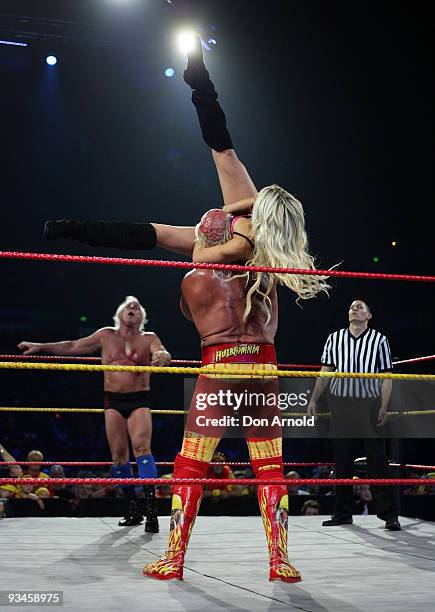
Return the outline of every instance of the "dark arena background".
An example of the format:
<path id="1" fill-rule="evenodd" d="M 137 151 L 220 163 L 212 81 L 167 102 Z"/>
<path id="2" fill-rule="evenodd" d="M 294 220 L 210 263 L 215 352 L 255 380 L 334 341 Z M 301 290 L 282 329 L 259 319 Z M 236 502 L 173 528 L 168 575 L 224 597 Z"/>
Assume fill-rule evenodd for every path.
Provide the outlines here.
<path id="1" fill-rule="evenodd" d="M 93 247 L 70 240 L 47 242 L 43 233 L 47 219 L 76 219 L 196 225 L 204 212 L 223 205 L 217 174 L 183 78 L 186 57 L 177 42 L 180 31 L 196 31 L 202 39 L 205 62 L 218 92 L 237 153 L 259 189 L 277 182 L 303 203 L 310 246 L 318 268 L 375 273 L 431 276 L 434 272 L 434 165 L 433 26 L 429 4 L 416 3 L 272 0 L 2 0 L 0 5 L 1 241 L 0 361 L 18 361 L 20 341 L 42 342 L 78 339 L 112 323 L 116 308 L 129 294 L 137 297 L 147 310 L 147 330 L 155 331 L 175 360 L 200 360 L 201 348 L 198 332 L 180 311 L 180 285 L 187 269 L 20 260 L 5 255 L 8 251 L 188 261 L 187 257 L 163 251 L 124 251 Z M 322 515 L 333 514 L 334 486 L 289 487 L 289 554 L 304 571 L 301 585 L 268 583 L 259 560 L 266 551 L 254 486 L 233 497 L 213 493 L 203 500 L 184 583 L 157 583 L 141 576 L 141 566 L 164 550 L 171 507 L 170 491 L 157 487 L 160 536 L 143 535 L 143 527 L 117 528 L 126 505 L 121 487 L 71 486 L 69 497 L 37 501 L 6 495 L 0 484 L 0 540 L 7 551 L 24 546 L 0 572 L 0 607 L 10 602 L 8 592 L 62 591 L 66 610 L 205 610 L 265 610 L 356 611 L 430 610 L 435 555 L 435 487 L 425 484 L 393 487 L 403 529 L 398 538 L 381 530 L 369 491 L 354 487 L 355 513 L 367 520 L 338 532 L 324 530 L 318 517 L 306 523 L 302 503 L 313 499 Z M 371 325 L 389 339 L 396 374 L 434 374 L 434 359 L 405 361 L 434 355 L 434 283 L 333 277 L 331 294 L 300 302 L 288 289 L 278 288 L 279 322 L 275 345 L 279 362 L 318 366 L 328 334 L 347 325 L 349 304 L 357 298 L 371 305 Z M 43 371 L 0 368 L 0 445 L 19 462 L 37 448 L 48 462 L 92 462 L 96 465 L 65 466 L 66 477 L 108 477 L 111 458 L 102 414 L 10 411 L 7 407 L 103 408 L 103 373 L 72 371 Z M 423 436 L 390 437 L 386 443 L 392 478 L 435 477 L 434 422 L 429 420 Z M 292 436 L 282 441 L 288 479 L 334 477 L 332 440 Z M 181 448 L 184 428 L 183 415 L 153 414 L 152 450 L 161 476 L 173 472 L 172 462 Z M 185 410 L 184 376 L 153 374 L 151 386 L 154 410 Z M 249 461 L 245 440 L 228 436 L 219 445 L 225 463 Z M 424 404 L 401 405 L 401 410 L 435 409 L 432 380 Z M 368 477 L 363 448 L 354 475 Z M 80 518 L 81 531 L 75 531 L 57 517 Z M 237 477 L 253 477 L 248 466 L 231 466 Z M 0 478 L 10 477 L 9 466 L 0 466 Z M 86 601 L 79 600 L 82 588 L 89 589 Z M 327 391 L 321 401 L 327 411 L 329 398 Z M 33 553 L 43 560 L 36 571 Z M 406 571 L 414 582 L 401 582 Z M 61 543 L 70 535 L 75 545 Z M 138 504 L 145 506 L 138 487 Z"/>

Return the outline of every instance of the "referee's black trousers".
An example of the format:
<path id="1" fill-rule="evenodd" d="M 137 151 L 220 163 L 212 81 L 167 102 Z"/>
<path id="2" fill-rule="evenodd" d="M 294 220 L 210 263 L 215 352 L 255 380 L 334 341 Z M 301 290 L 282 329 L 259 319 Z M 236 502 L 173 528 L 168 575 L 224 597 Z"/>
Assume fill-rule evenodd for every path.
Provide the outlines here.
<path id="1" fill-rule="evenodd" d="M 368 478 L 388 478 L 388 463 L 386 451 L 386 440 L 378 436 L 380 431 L 375 428 L 374 416 L 379 412 L 379 401 L 360 400 L 359 408 L 360 416 L 367 410 L 366 415 L 371 421 L 373 426 L 372 433 L 373 437 L 362 438 L 348 437 L 334 437 L 333 441 L 336 478 L 352 478 L 355 458 L 361 450 L 361 442 L 363 442 L 365 453 L 367 458 Z M 397 516 L 397 509 L 394 498 L 392 486 L 379 485 L 370 487 L 376 512 L 380 519 L 385 520 Z M 337 486 L 334 511 L 335 516 L 343 518 L 351 517 L 353 509 L 353 486 Z M 348 412 L 350 407 L 349 402 L 340 398 L 333 398 L 332 407 L 334 417 L 338 416 L 342 408 Z M 341 423 L 337 423 L 338 427 L 335 428 L 335 433 L 339 432 Z M 370 427 L 364 430 L 369 433 Z M 354 403 L 353 409 L 357 408 Z"/>

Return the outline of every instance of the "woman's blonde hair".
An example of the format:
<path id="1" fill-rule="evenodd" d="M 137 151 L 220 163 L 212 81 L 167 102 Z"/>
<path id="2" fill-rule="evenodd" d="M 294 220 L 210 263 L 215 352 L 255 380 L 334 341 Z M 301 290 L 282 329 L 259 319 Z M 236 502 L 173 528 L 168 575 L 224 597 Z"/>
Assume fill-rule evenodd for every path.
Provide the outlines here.
<path id="1" fill-rule="evenodd" d="M 246 266 L 268 266 L 279 268 L 315 269 L 314 258 L 308 251 L 308 243 L 305 227 L 305 219 L 302 204 L 295 197 L 278 185 L 275 184 L 264 188 L 259 192 L 252 209 L 252 235 L 255 247 L 252 258 L 246 262 Z M 260 273 L 245 273 L 248 285 L 250 277 L 253 281 L 247 293 L 247 301 L 243 318 L 246 319 L 252 309 L 252 297 L 256 292 L 262 297 L 268 312 L 268 323 L 271 317 L 271 301 L 269 297 L 275 282 L 287 287 L 297 294 L 298 299 L 309 299 L 314 297 L 321 291 L 328 293 L 329 286 L 326 282 L 326 276 L 317 276 L 276 273 L 266 274 Z M 261 289 L 263 274 L 266 282 Z"/>

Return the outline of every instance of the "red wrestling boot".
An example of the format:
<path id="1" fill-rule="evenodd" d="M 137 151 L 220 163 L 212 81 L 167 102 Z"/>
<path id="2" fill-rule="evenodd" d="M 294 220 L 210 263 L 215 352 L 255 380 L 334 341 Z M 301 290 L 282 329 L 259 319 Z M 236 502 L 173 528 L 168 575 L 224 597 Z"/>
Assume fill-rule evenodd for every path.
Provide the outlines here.
<path id="1" fill-rule="evenodd" d="M 183 580 L 184 559 L 189 539 L 198 511 L 202 496 L 202 485 L 174 485 L 173 490 L 169 540 L 168 547 L 163 557 L 159 560 L 145 565 L 143 574 L 152 578 L 162 580 L 169 580 L 174 579 Z M 204 478 L 208 463 L 187 458 L 177 454 L 174 472 L 174 478 Z"/>
<path id="2" fill-rule="evenodd" d="M 287 550 L 288 520 L 288 492 L 286 486 L 273 484 L 273 480 L 282 479 L 283 475 L 282 457 L 268 457 L 263 459 L 252 459 L 251 462 L 256 478 L 271 480 L 271 485 L 259 485 L 258 490 L 258 499 L 268 545 L 270 569 L 269 581 L 280 580 L 284 582 L 301 582 L 300 572 L 289 562 Z"/>
<path id="3" fill-rule="evenodd" d="M 287 550 L 288 516 L 288 496 L 287 487 L 280 485 L 265 485 L 259 486 L 258 495 L 259 503 L 267 540 L 269 553 L 270 572 L 269 577 L 269 581 L 280 580 L 286 582 L 297 582 L 301 581 L 301 576 L 299 571 L 289 562 Z"/>

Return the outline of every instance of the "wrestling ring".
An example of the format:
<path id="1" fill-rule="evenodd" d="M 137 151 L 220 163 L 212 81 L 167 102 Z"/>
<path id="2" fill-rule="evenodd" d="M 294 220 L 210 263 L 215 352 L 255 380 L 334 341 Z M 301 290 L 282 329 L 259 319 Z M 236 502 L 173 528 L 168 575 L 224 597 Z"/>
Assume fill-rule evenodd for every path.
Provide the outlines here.
<path id="1" fill-rule="evenodd" d="M 266 581 L 267 553 L 260 517 L 198 516 L 186 560 L 184 582 L 159 582 L 143 578 L 142 573 L 143 562 L 159 558 L 166 546 L 167 532 L 164 527 L 159 534 L 144 534 L 141 526 L 119 529 L 115 518 L 10 518 L 0 521 L 2 552 L 0 563 L 0 606 L 6 605 L 5 593 L 62 591 L 62 609 L 71 611 L 112 610 L 157 610 L 180 611 L 228 610 L 239 612 L 250 610 L 332 612 L 427 610 L 433 595 L 435 560 L 435 523 L 401 517 L 403 530 L 398 534 L 385 531 L 376 516 L 355 516 L 354 524 L 326 529 L 321 527 L 322 516 L 289 517 L 289 557 L 303 573 L 303 582 L 292 585 Z M 98 358 L 65 359 L 68 363 L 49 357 L 1 355 L 0 369 L 100 372 L 105 371 L 132 371 L 166 375 L 196 375 L 211 372 L 207 368 L 191 367 L 201 362 L 177 360 L 175 366 L 163 367 L 141 366 L 110 366 L 97 363 Z M 359 374 L 319 372 L 316 365 L 282 364 L 274 374 L 279 377 L 345 377 L 435 381 L 433 374 Z M 191 263 L 20 253 L 0 253 L 0 258 L 131 265 L 167 265 L 172 267 L 191 268 Z M 319 270 L 309 273 L 416 282 L 433 282 L 435 277 L 355 273 Z M 233 484 L 235 480 L 193 479 L 133 479 L 129 484 Z M 1 406 L 0 412 L 80 412 L 103 413 L 99 408 L 52 408 Z M 359 484 L 385 484 L 393 486 L 433 484 L 432 479 L 402 478 L 377 479 L 361 478 Z M 125 485 L 127 479 L 87 478 L 56 479 L 57 484 Z M 342 486 L 355 483 L 352 479 L 310 479 L 298 479 L 297 484 Z M 112 462 L 69 461 L 42 461 L 37 465 L 108 466 Z M 0 485 L 46 485 L 46 479 L 0 478 Z M 395 467 L 426 471 L 435 470 L 435 466 L 390 464 Z M 198 267 L 244 270 L 244 266 L 222 266 L 215 264 L 194 264 Z M 187 413 L 182 410 L 155 410 L 151 412 L 177 417 Z M 237 479 L 239 485 L 271 484 L 260 479 Z M 320 463 L 285 462 L 289 467 L 314 466 Z M 417 419 L 419 414 L 435 412 L 417 410 L 402 414 Z M 20 609 L 30 610 L 34 604 L 21 600 Z M 413 362 L 433 360 L 433 355 L 404 361 Z M 227 373 L 241 376 L 240 371 L 229 368 Z M 270 371 L 256 371 L 256 375 L 270 375 Z M 229 462 L 230 465 L 248 465 L 244 462 Z M 403 582 L 403 589 L 397 590 L 398 581 Z M 35 463 L 19 461 L 20 466 Z M 287 413 L 297 417 L 302 413 Z"/>

